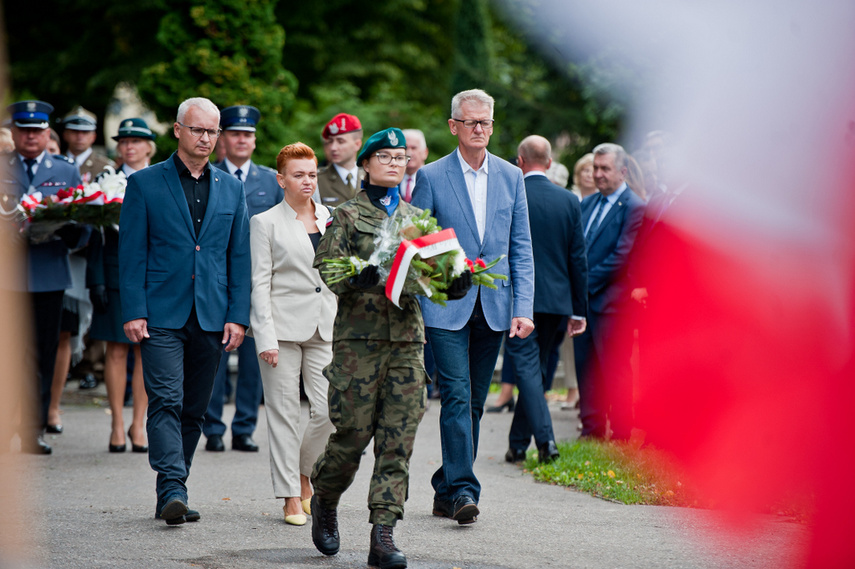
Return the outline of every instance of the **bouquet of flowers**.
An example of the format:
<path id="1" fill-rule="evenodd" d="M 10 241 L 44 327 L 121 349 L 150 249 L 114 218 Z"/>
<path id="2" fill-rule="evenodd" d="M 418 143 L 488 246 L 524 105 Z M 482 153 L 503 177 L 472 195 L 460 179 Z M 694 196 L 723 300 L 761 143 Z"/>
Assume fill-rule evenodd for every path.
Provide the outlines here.
<path id="1" fill-rule="evenodd" d="M 30 241 L 34 243 L 44 242 L 50 239 L 58 229 L 66 225 L 75 223 L 92 225 L 98 227 L 109 226 L 118 227 L 119 218 L 127 181 L 125 174 L 117 173 L 110 166 L 107 170 L 91 183 L 61 190 L 55 194 L 46 196 L 37 191 L 23 196 L 18 205 L 22 232 L 26 233 Z"/>
<path id="2" fill-rule="evenodd" d="M 487 272 L 503 258 L 502 256 L 486 264 L 481 258 L 474 262 L 466 258 L 465 253 L 459 244 L 453 229 L 442 229 L 427 209 L 418 216 L 391 216 L 383 222 L 374 240 L 375 248 L 369 259 L 365 260 L 353 256 L 345 258 L 325 259 L 322 271 L 333 283 L 355 276 L 367 265 L 378 265 L 381 283 L 385 283 L 387 297 L 398 307 L 401 293 L 424 295 L 433 302 L 444 306 L 449 298 L 445 292 L 453 280 L 468 270 L 472 273 L 472 284 L 496 288 L 495 280 L 506 280 L 507 276 Z"/>

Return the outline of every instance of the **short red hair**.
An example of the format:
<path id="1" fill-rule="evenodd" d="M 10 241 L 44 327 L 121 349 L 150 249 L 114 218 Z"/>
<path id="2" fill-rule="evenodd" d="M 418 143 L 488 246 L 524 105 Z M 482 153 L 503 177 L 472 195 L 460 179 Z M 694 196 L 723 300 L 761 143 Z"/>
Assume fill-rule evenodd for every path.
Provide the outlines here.
<path id="1" fill-rule="evenodd" d="M 284 174 L 287 164 L 290 160 L 303 159 L 313 159 L 317 165 L 317 158 L 311 147 L 301 142 L 297 142 L 281 148 L 276 160 L 277 170 L 280 174 Z"/>

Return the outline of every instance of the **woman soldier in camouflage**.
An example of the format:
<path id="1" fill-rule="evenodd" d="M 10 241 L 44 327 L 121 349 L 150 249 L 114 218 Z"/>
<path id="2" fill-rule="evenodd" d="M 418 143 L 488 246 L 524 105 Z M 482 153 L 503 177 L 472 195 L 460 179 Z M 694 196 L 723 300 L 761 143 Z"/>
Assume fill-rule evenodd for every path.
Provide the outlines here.
<path id="1" fill-rule="evenodd" d="M 368 499 L 372 527 L 368 564 L 383 569 L 405 568 L 406 558 L 393 542 L 393 527 L 402 516 L 408 488 L 408 466 L 418 425 L 424 413 L 427 377 L 423 361 L 424 327 L 419 304 L 415 296 L 402 295 L 399 308 L 386 298 L 384 288 L 379 282 L 378 266 L 368 265 L 355 277 L 335 283 L 324 280 L 338 297 L 338 309 L 333 331 L 333 362 L 323 371 L 330 383 L 329 396 L 330 418 L 336 428 L 313 470 L 312 481 L 315 491 L 311 504 L 313 543 L 324 555 L 335 555 L 340 547 L 336 510 L 340 497 L 353 481 L 363 451 L 373 437 L 375 461 Z M 313 265 L 320 269 L 324 259 L 356 257 L 367 260 L 373 251 L 375 233 L 386 218 L 396 215 L 417 216 L 422 211 L 399 199 L 398 186 L 402 180 L 408 160 L 405 137 L 400 129 L 390 128 L 373 135 L 367 140 L 357 160 L 366 173 L 362 192 L 336 209 L 330 226 L 321 239 Z M 472 285 L 461 279 L 448 290 L 453 294 Z"/>

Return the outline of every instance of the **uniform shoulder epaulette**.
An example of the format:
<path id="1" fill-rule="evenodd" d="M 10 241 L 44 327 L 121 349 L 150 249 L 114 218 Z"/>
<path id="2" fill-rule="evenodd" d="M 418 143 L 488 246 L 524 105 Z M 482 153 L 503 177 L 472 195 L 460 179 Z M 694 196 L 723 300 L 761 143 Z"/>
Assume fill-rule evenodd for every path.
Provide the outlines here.
<path id="1" fill-rule="evenodd" d="M 65 155 L 61 154 L 52 154 L 52 158 L 60 160 L 74 165 L 74 161 L 73 161 Z"/>
<path id="2" fill-rule="evenodd" d="M 275 174 L 279 173 L 274 169 L 264 165 L 257 165 L 259 169 L 265 172 Z"/>

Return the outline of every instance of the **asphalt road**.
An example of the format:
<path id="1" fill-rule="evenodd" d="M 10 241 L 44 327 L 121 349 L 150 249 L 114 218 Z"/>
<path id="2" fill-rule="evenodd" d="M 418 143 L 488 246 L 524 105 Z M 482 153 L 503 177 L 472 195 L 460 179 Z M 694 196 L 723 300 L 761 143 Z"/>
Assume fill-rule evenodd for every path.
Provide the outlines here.
<path id="1" fill-rule="evenodd" d="M 172 527 L 153 519 L 155 476 L 143 454 L 108 454 L 109 420 L 100 391 L 80 393 L 74 383 L 68 387 L 63 417 L 64 434 L 47 437 L 55 452 L 47 457 L 12 454 L 0 457 L 2 465 L 21 477 L 23 510 L 15 515 L 31 556 L 27 566 L 58 568 L 180 568 L 233 569 L 306 568 L 365 568 L 370 531 L 366 501 L 372 456 L 366 455 L 352 488 L 344 495 L 339 511 L 342 548 L 338 555 L 326 558 L 314 549 L 309 528 L 284 525 L 281 501 L 274 500 L 270 478 L 266 424 L 263 410 L 255 439 L 261 447 L 261 453 L 206 453 L 202 437 L 188 485 L 191 508 L 201 511 L 201 522 Z M 395 541 L 407 556 L 411 569 L 494 568 L 781 568 L 795 566 L 808 537 L 805 527 L 774 515 L 757 515 L 736 535 L 728 531 L 728 518 L 720 512 L 661 507 L 619 505 L 563 488 L 534 482 L 521 468 L 504 462 L 511 413 L 485 415 L 476 472 L 483 486 L 478 523 L 466 527 L 431 515 L 430 476 L 441 460 L 438 421 L 440 406 L 434 400 L 420 427 L 411 464 L 410 494 L 405 519 L 396 526 Z M 576 412 L 561 411 L 554 402 L 551 407 L 558 439 L 576 438 Z M 26 566 L 6 555 L 8 567 Z M 233 413 L 233 406 L 226 405 L 226 415 Z"/>

